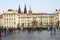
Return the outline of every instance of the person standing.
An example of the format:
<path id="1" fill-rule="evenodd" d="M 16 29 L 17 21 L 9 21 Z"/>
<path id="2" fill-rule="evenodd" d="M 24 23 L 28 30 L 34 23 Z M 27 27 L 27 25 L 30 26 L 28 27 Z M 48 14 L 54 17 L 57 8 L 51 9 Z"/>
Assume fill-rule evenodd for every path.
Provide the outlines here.
<path id="1" fill-rule="evenodd" d="M 50 32 L 52 35 L 53 28 L 54 27 L 50 26 Z"/>
<path id="2" fill-rule="evenodd" d="M 54 30 L 54 34 L 56 34 L 56 28 L 54 28 L 53 32 Z"/>

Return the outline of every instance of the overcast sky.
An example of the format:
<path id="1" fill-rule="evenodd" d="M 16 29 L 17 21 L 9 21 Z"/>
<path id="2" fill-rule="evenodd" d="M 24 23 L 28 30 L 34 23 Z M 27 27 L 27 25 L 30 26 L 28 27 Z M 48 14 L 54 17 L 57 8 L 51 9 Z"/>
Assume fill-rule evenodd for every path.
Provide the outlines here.
<path id="1" fill-rule="evenodd" d="M 18 9 L 20 3 L 21 12 L 22 11 L 24 11 L 24 7 L 26 3 L 27 11 L 31 5 L 31 7 L 33 12 L 43 12 L 48 13 L 52 13 L 56 10 L 54 9 L 60 9 L 60 0 L 0 0 L 0 13 L 2 13 L 4 11 L 2 10 L 7 11 L 9 9 L 19 10 Z"/>

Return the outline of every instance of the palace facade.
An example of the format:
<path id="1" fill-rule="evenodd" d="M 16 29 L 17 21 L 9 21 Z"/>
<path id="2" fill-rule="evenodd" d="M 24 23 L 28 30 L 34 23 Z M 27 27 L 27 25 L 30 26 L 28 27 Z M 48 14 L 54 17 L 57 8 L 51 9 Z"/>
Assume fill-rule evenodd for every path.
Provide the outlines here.
<path id="1" fill-rule="evenodd" d="M 24 12 L 18 13 L 18 12 L 11 9 L 10 9 L 7 11 L 3 12 L 0 16 L 0 26 L 4 28 L 4 27 L 8 28 L 12 28 L 13 26 L 13 28 L 22 27 L 26 28 L 27 27 L 41 27 L 46 28 L 52 25 L 54 27 L 60 27 L 60 10 L 56 10 L 55 12 L 51 14 L 47 13 L 32 13 L 32 11 L 30 11 L 27 13 L 22 13 Z M 20 10 L 20 9 L 19 8 L 19 10 Z"/>

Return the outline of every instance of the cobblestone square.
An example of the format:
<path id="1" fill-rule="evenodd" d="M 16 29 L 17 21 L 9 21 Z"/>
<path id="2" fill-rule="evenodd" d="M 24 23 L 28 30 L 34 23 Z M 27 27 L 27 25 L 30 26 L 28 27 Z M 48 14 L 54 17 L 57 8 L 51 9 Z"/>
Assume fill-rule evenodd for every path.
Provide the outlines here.
<path id="1" fill-rule="evenodd" d="M 13 34 L 2 37 L 1 40 L 60 40 L 60 30 L 57 30 L 55 34 L 53 31 L 51 35 L 50 31 L 44 30 L 46 31 L 40 31 L 42 32 L 35 31 L 31 33 L 25 32 L 21 32 L 23 31 L 13 33 Z"/>

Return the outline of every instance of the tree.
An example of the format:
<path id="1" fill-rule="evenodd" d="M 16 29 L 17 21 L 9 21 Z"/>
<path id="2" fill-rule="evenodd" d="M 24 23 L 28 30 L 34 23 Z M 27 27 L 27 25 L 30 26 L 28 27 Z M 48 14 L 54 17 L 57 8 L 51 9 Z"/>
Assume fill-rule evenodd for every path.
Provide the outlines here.
<path id="1" fill-rule="evenodd" d="M 32 26 L 34 27 L 38 27 L 38 21 L 34 20 L 32 22 Z"/>
<path id="2" fill-rule="evenodd" d="M 18 22 L 17 27 L 20 27 L 20 23 L 19 24 Z"/>
<path id="3" fill-rule="evenodd" d="M 17 28 L 20 32 L 20 23 L 17 24 Z"/>
<path id="4" fill-rule="evenodd" d="M 24 23 L 23 22 L 21 26 L 24 27 Z"/>

